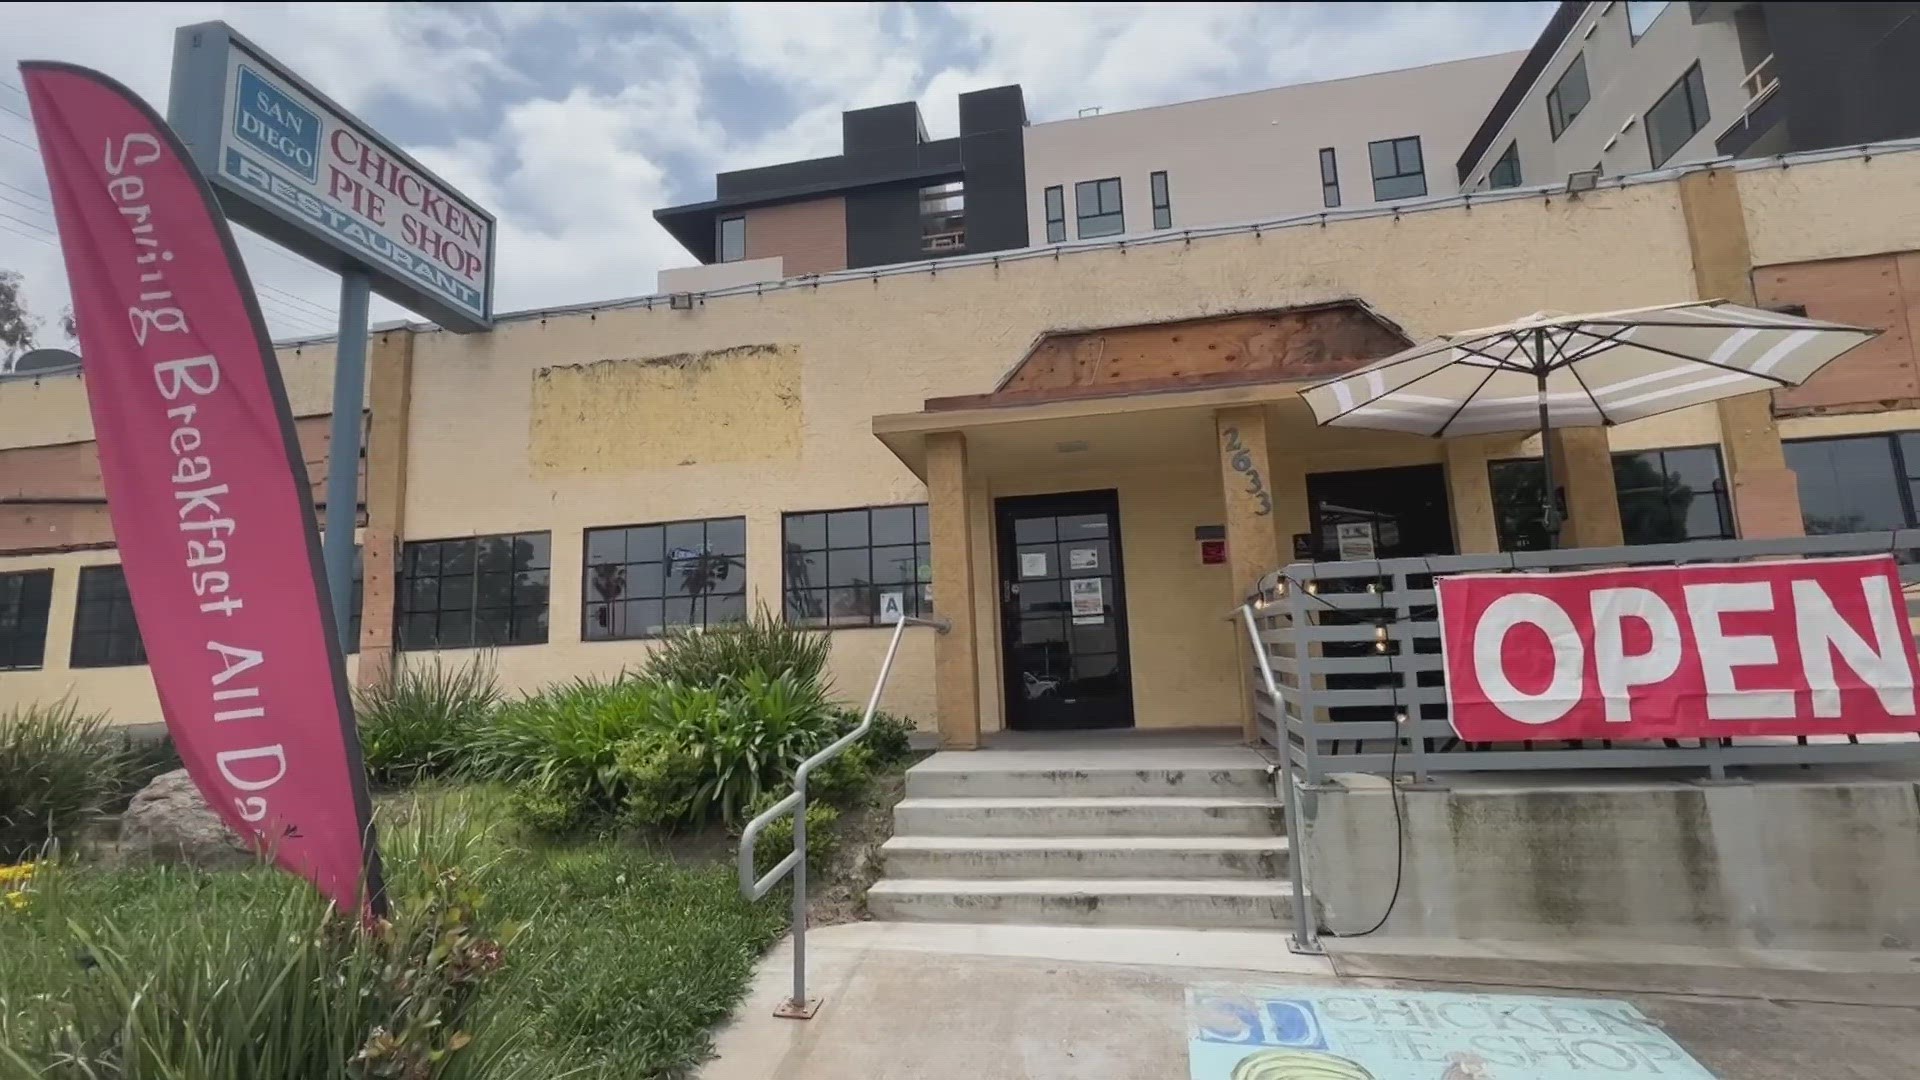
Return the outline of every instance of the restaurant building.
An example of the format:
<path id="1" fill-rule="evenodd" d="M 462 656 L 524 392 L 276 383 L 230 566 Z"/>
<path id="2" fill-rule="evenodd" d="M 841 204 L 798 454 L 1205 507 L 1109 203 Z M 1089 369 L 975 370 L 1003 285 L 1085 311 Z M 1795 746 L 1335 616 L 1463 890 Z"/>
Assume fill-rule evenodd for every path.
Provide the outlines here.
<path id="1" fill-rule="evenodd" d="M 642 662 L 664 628 L 734 619 L 759 606 L 830 633 L 837 690 L 852 699 L 872 686 L 895 612 L 944 616 L 952 632 L 911 627 L 884 703 L 961 748 L 1008 728 L 1248 726 L 1244 641 L 1227 617 L 1258 576 L 1294 559 L 1327 558 L 1333 522 L 1375 520 L 1379 555 L 1467 553 L 1528 545 L 1539 489 L 1537 437 L 1435 439 L 1316 427 L 1299 390 L 1432 335 L 1550 310 L 1588 312 L 1718 297 L 1886 331 L 1800 387 L 1621 425 L 1556 433 L 1554 458 L 1570 521 L 1560 542 L 1575 546 L 1914 526 L 1920 466 L 1920 367 L 1909 323 L 1920 307 L 1920 145 L 1882 145 L 1632 176 L 1572 195 L 1558 184 L 1174 233 L 969 256 L 507 315 L 487 334 L 398 325 L 374 333 L 368 394 L 357 675 L 362 682 L 431 650 L 456 660 L 485 645 L 509 687 L 614 673 Z M 68 697 L 128 725 L 159 719 L 106 515 L 81 378 L 46 373 L 0 381 L 0 706 Z M 279 352 L 314 478 L 323 476 L 331 344 L 283 343 Z"/>

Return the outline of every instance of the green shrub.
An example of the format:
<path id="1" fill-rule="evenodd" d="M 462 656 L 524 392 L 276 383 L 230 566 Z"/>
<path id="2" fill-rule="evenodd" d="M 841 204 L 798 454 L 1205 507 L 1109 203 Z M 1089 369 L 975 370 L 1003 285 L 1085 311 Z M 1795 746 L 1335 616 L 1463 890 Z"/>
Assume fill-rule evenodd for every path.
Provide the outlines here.
<path id="1" fill-rule="evenodd" d="M 864 795 L 874 775 L 878 759 L 873 749 L 863 740 L 849 746 L 810 775 L 808 786 L 810 799 L 819 799 L 848 806 L 857 801 Z"/>
<path id="2" fill-rule="evenodd" d="M 823 875 L 838 844 L 834 828 L 840 812 L 831 805 L 810 801 L 807 811 L 807 828 L 808 844 L 807 863 L 810 873 Z M 793 815 L 789 812 L 768 823 L 756 840 L 754 859 L 756 875 L 763 876 L 793 851 Z M 754 815 L 762 812 L 776 800 L 770 798 L 754 808 Z"/>
<path id="3" fill-rule="evenodd" d="M 625 676 L 610 680 L 577 679 L 503 705 L 469 739 L 467 767 L 475 774 L 507 781 L 516 786 L 515 809 L 526 824 L 544 832 L 563 833 L 581 827 L 596 816 L 618 810 L 624 804 L 627 786 L 618 766 L 620 748 L 652 723 L 660 688 L 650 680 Z"/>
<path id="4" fill-rule="evenodd" d="M 353 695 L 364 760 L 370 776 L 379 782 L 408 783 L 448 771 L 458 763 L 467 739 L 482 727 L 503 698 L 490 656 L 482 654 L 456 667 L 444 665 L 438 656 L 423 664 L 394 665 L 385 680 Z"/>
<path id="5" fill-rule="evenodd" d="M 126 765 L 125 740 L 109 726 L 105 715 L 84 713 L 73 703 L 65 700 L 49 705 L 15 706 L 0 714 L 0 865 L 24 860 L 51 844 L 69 843 L 111 806 L 119 796 Z"/>
<path id="6" fill-rule="evenodd" d="M 652 678 L 693 686 L 716 686 L 728 679 L 740 680 L 755 672 L 771 677 L 790 671 L 799 682 L 826 686 L 825 671 L 831 647 L 826 635 L 794 626 L 763 605 L 748 621 L 721 624 L 702 629 L 680 628 L 670 631 L 661 647 L 650 656 L 646 671 Z"/>
<path id="7" fill-rule="evenodd" d="M 161 733 L 157 735 L 129 734 L 122 738 L 123 765 L 118 794 L 110 807 L 110 811 L 122 810 L 132 797 L 159 775 L 184 767 L 170 734 Z"/>
<path id="8" fill-rule="evenodd" d="M 860 740 L 860 744 L 870 748 L 877 764 L 892 765 L 903 763 L 911 756 L 911 736 L 916 729 L 912 719 L 895 715 L 879 709 L 867 734 Z M 852 708 L 842 708 L 837 711 L 844 731 L 851 731 L 860 721 L 863 711 Z"/>
<path id="9" fill-rule="evenodd" d="M 95 1077 L 191 1077 L 195 1080 L 373 1080 L 387 1078 L 516 1080 L 554 1074 L 524 1061 L 516 1027 L 499 1023 L 484 991 L 512 945 L 513 927 L 492 925 L 472 874 L 443 858 L 476 861 L 487 843 L 454 814 L 419 813 L 386 832 L 391 906 L 390 920 L 370 929 L 355 914 L 333 911 L 304 881 L 267 870 L 207 874 L 170 868 L 133 871 L 61 866 L 37 875 L 28 920 L 6 934 L 7 978 L 0 992 L 0 1076 L 82 1080 Z"/>
<path id="10" fill-rule="evenodd" d="M 746 809 L 767 791 L 785 788 L 797 764 L 832 740 L 836 732 L 835 718 L 818 683 L 800 679 L 791 671 L 775 677 L 753 669 L 744 676 L 723 678 L 711 686 L 688 686 L 670 683 L 663 685 L 654 724 L 638 746 L 628 748 L 625 758 L 636 779 L 644 779 L 641 804 L 657 809 L 668 798 L 680 798 L 681 821 L 691 824 L 715 819 L 730 825 L 744 821 Z M 629 805 L 629 812 L 639 818 L 641 806 Z"/>

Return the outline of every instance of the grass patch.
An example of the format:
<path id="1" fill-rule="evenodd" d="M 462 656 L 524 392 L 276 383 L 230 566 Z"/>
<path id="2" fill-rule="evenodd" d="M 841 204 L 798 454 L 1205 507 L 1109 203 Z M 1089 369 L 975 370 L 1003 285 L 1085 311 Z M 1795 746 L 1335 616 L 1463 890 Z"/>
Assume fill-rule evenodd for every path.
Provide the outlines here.
<path id="1" fill-rule="evenodd" d="M 642 848 L 607 840 L 559 844 L 526 837 L 510 825 L 508 794 L 497 786 L 432 786 L 383 799 L 378 810 L 399 927 L 458 927 L 468 942 L 499 942 L 502 964 L 476 987 L 464 981 L 474 949 L 404 931 L 397 939 L 429 947 L 357 951 L 304 883 L 267 869 L 208 872 L 177 868 L 41 867 L 32 877 L 25 909 L 0 911 L 0 1077 L 162 1076 L 320 1079 L 401 1077 L 437 1080 L 584 1077 L 599 1080 L 687 1076 L 709 1053 L 709 1031 L 741 999 L 759 954 L 785 929 L 785 906 L 775 897 L 751 905 L 740 897 L 730 863 L 681 866 Z M 46 1047 L 78 1046 L 96 1057 L 43 1072 Z M 117 1063 L 123 1033 L 155 1056 L 132 1068 Z M 419 1052 L 445 1051 L 456 1049 L 413 1072 Z M 375 1028 L 403 1037 L 397 1046 L 376 1038 Z M 432 996 L 393 990 L 439 987 Z"/>

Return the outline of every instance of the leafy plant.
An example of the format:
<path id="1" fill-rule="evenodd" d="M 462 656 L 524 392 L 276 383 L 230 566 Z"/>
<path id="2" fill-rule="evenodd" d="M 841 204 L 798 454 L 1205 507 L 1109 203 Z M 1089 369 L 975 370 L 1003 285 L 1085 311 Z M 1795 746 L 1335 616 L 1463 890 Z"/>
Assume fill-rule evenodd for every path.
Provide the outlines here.
<path id="1" fill-rule="evenodd" d="M 838 822 L 839 811 L 831 805 L 810 801 L 806 811 L 808 847 L 807 864 L 810 873 L 824 874 L 837 845 L 833 826 Z M 789 812 L 768 823 L 757 839 L 754 854 L 755 874 L 763 876 L 793 851 L 793 815 Z M 775 799 L 769 798 L 752 808 L 756 815 L 772 805 Z"/>
<path id="2" fill-rule="evenodd" d="M 617 810 L 625 800 L 626 782 L 618 767 L 620 748 L 652 722 L 661 688 L 650 680 L 624 675 L 612 680 L 577 679 L 509 703 L 497 710 L 470 740 L 468 766 L 474 774 L 505 780 L 517 786 L 515 804 L 528 824 L 543 831 L 565 833 L 583 824 L 594 815 Z"/>
<path id="3" fill-rule="evenodd" d="M 917 728 L 911 719 L 879 709 L 875 714 L 873 724 L 858 744 L 870 748 L 877 763 L 892 765 L 905 762 L 912 754 L 911 737 Z M 836 709 L 844 731 L 850 731 L 859 724 L 863 711 L 850 708 Z"/>
<path id="4" fill-rule="evenodd" d="M 746 809 L 767 790 L 784 786 L 799 763 L 834 738 L 834 717 L 819 684 L 802 680 L 790 671 L 774 677 L 752 669 L 745 676 L 726 680 L 712 689 L 671 685 L 655 737 L 675 748 L 675 759 L 695 770 L 684 812 L 690 821 L 717 819 L 731 825 L 744 819 Z"/>
<path id="5" fill-rule="evenodd" d="M 354 694 L 365 766 L 376 781 L 407 784 L 450 770 L 458 763 L 466 743 L 499 705 L 502 695 L 490 655 L 481 654 L 457 666 L 446 666 L 437 655 L 425 664 L 395 665 L 383 681 Z"/>
<path id="6" fill-rule="evenodd" d="M 831 647 L 826 635 L 791 625 L 763 604 L 748 620 L 701 628 L 677 628 L 670 631 L 662 645 L 648 660 L 647 674 L 659 680 L 693 686 L 716 686 L 728 679 L 740 680 L 755 672 L 769 677 L 791 672 L 799 682 L 825 686 L 824 674 Z"/>
<path id="7" fill-rule="evenodd" d="M 70 842 L 109 808 L 118 795 L 126 764 L 125 743 L 102 714 L 84 713 L 71 701 L 63 700 L 52 704 L 15 706 L 0 714 L 0 864 L 20 861 L 50 845 Z"/>

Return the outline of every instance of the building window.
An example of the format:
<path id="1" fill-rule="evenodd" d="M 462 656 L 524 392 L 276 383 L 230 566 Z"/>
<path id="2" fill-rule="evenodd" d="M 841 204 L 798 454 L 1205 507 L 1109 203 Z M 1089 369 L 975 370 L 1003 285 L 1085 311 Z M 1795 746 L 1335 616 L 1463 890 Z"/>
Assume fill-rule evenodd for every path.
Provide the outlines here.
<path id="1" fill-rule="evenodd" d="M 1120 234 L 1124 231 L 1121 188 L 1121 181 L 1118 177 L 1098 180 L 1077 182 L 1075 186 L 1076 194 L 1077 236 L 1082 239 Z"/>
<path id="2" fill-rule="evenodd" d="M 0 574 L 0 671 L 38 669 L 43 663 L 53 573 L 51 569 Z"/>
<path id="3" fill-rule="evenodd" d="M 1732 538 L 1735 531 L 1728 490 L 1718 447 L 1703 446 L 1617 453 L 1611 456 L 1624 543 L 1631 545 Z M 1489 461 L 1489 473 L 1499 545 L 1502 551 L 1539 551 L 1551 546 L 1542 519 L 1542 461 L 1536 458 Z"/>
<path id="4" fill-rule="evenodd" d="M 1341 205 L 1336 152 L 1334 148 L 1329 147 L 1318 150 L 1320 177 L 1323 195 L 1323 207 L 1335 208 Z"/>
<path id="5" fill-rule="evenodd" d="M 398 647 L 404 651 L 546 643 L 548 639 L 550 540 L 546 531 L 405 543 L 402 561 Z"/>
<path id="6" fill-rule="evenodd" d="M 745 235 L 746 219 L 742 216 L 721 218 L 718 224 L 718 261 L 722 263 L 739 261 L 745 258 Z"/>
<path id="7" fill-rule="evenodd" d="M 1901 529 L 1915 526 L 1920 490 L 1920 432 L 1895 433 L 1782 442 L 1787 464 L 1796 472 L 1805 531 L 1810 535 Z"/>
<path id="8" fill-rule="evenodd" d="M 1576 57 L 1546 97 L 1546 105 L 1552 137 L 1556 140 L 1587 106 L 1590 101 L 1590 91 L 1583 54 Z"/>
<path id="9" fill-rule="evenodd" d="M 1629 544 L 1671 543 L 1692 540 L 1730 539 L 1737 535 L 1719 449 L 1715 445 L 1615 453 L 1612 462 L 1624 541 Z"/>
<path id="10" fill-rule="evenodd" d="M 1063 187 L 1058 185 L 1045 188 L 1044 197 L 1047 242 L 1052 243 L 1060 243 L 1066 240 L 1066 231 Z"/>
<path id="11" fill-rule="evenodd" d="M 953 252 L 965 246 L 965 194 L 962 180 L 920 188 L 920 215 L 922 238 L 922 250 L 926 252 Z"/>
<path id="12" fill-rule="evenodd" d="M 1521 173 L 1516 141 L 1511 143 L 1494 165 L 1488 175 L 1488 189 L 1514 188 L 1521 185 Z"/>
<path id="13" fill-rule="evenodd" d="M 586 530 L 583 590 L 583 638 L 590 641 L 658 637 L 674 627 L 703 627 L 746 619 L 746 518 L 727 517 Z"/>
<path id="14" fill-rule="evenodd" d="M 788 621 L 801 625 L 838 627 L 882 625 L 893 621 L 885 615 L 896 606 L 906 616 L 924 616 L 932 612 L 930 541 L 926 504 L 784 515 L 783 544 L 785 555 L 785 614 Z"/>
<path id="15" fill-rule="evenodd" d="M 1669 0 L 1627 0 L 1626 12 L 1631 41 L 1636 42 L 1645 34 L 1652 23 L 1669 5 Z"/>
<path id="16" fill-rule="evenodd" d="M 1150 174 L 1150 193 L 1152 206 L 1153 228 L 1157 230 L 1172 228 L 1168 174 L 1164 171 L 1157 171 Z"/>
<path id="17" fill-rule="evenodd" d="M 1687 142 L 1709 122 L 1708 104 L 1701 69 L 1697 61 L 1645 114 L 1645 125 L 1652 167 L 1659 168 L 1680 151 Z"/>
<path id="18" fill-rule="evenodd" d="M 69 665 L 79 668 L 142 665 L 147 661 L 122 566 L 112 565 L 81 567 Z"/>
<path id="19" fill-rule="evenodd" d="M 1368 145 L 1375 201 L 1383 201 L 1424 196 L 1427 192 L 1420 141 L 1418 136 L 1372 142 Z"/>

